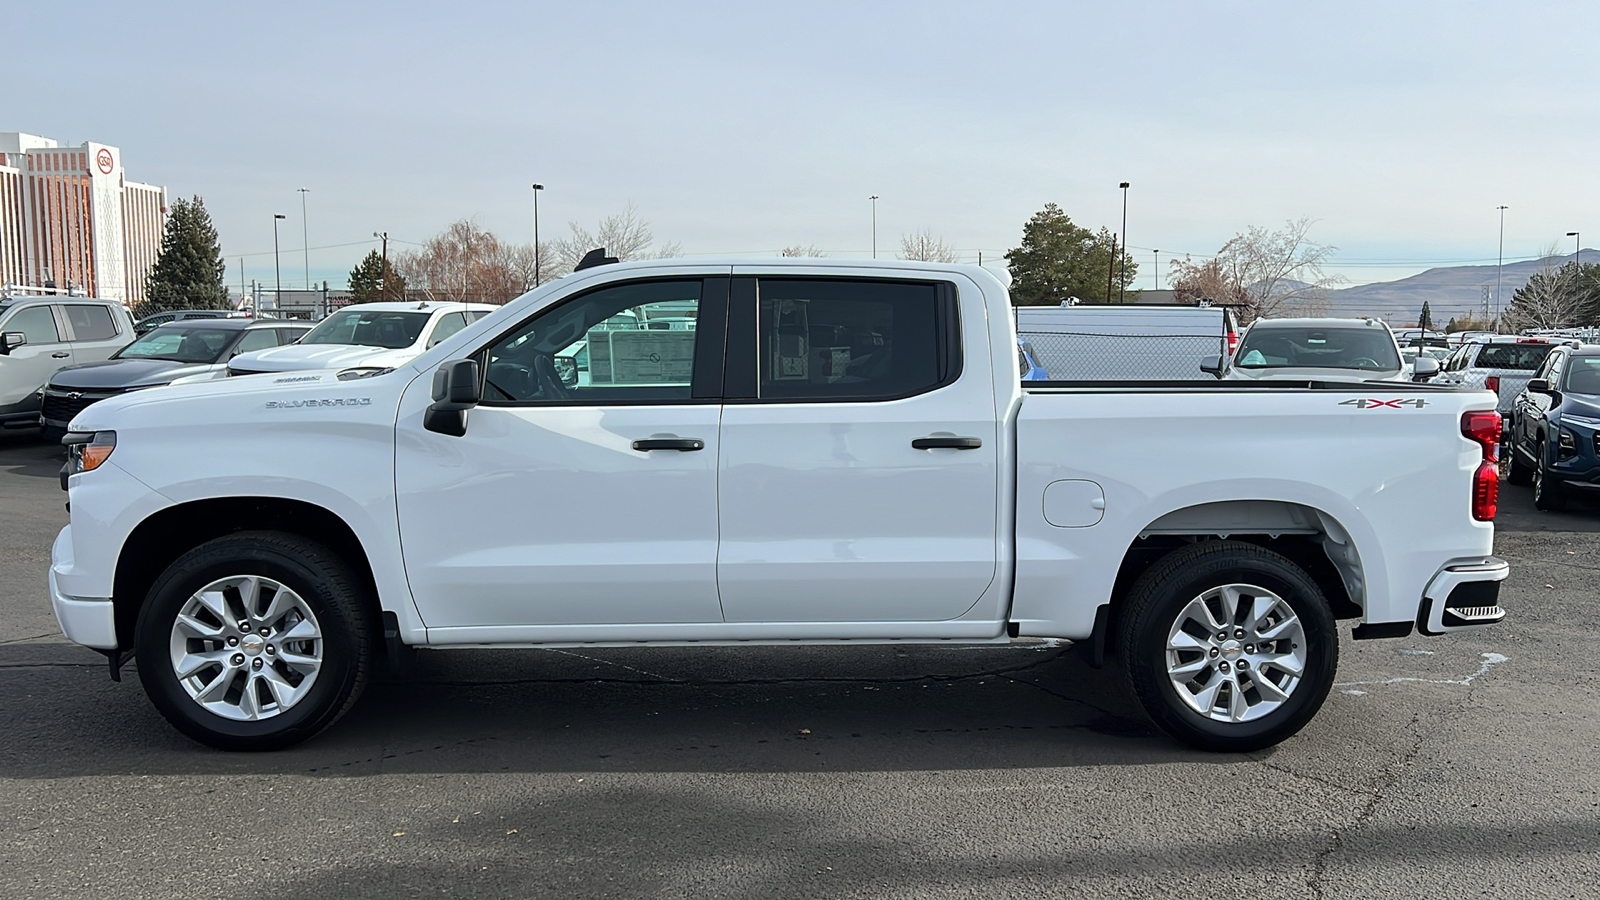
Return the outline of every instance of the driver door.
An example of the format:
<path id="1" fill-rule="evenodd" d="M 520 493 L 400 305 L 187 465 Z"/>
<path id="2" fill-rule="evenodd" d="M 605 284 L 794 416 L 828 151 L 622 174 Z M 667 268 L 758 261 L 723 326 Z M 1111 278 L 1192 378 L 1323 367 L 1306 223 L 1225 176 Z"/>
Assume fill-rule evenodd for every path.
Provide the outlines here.
<path id="1" fill-rule="evenodd" d="M 406 571 L 421 617 L 438 642 L 533 639 L 529 627 L 722 622 L 716 582 L 718 437 L 728 277 L 676 277 L 615 283 L 562 300 L 487 340 L 475 354 L 484 373 L 483 401 L 469 412 L 464 437 L 436 434 L 421 427 L 432 379 L 416 378 L 402 399 L 396 445 L 396 492 Z"/>

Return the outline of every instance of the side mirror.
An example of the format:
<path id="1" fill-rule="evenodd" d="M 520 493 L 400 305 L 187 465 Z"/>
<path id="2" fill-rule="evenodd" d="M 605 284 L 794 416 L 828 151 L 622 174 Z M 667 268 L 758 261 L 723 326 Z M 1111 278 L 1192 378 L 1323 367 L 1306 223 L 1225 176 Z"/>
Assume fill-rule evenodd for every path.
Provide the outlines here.
<path id="1" fill-rule="evenodd" d="M 1438 360 L 1430 357 L 1419 356 L 1413 364 L 1413 377 L 1419 381 L 1430 379 L 1439 373 L 1440 367 Z"/>
<path id="2" fill-rule="evenodd" d="M 1215 355 L 1202 358 L 1200 365 L 1201 371 L 1220 379 L 1222 377 L 1223 365 L 1221 355 Z"/>
<path id="3" fill-rule="evenodd" d="M 434 401 L 424 413 L 423 427 L 437 433 L 460 437 L 466 434 L 467 411 L 476 406 L 482 400 L 477 360 L 464 359 L 445 362 L 437 369 L 433 378 L 431 395 Z"/>
<path id="4" fill-rule="evenodd" d="M 1543 393 L 1547 394 L 1551 392 L 1549 381 L 1543 378 L 1530 379 L 1526 386 L 1528 391 L 1536 393 Z"/>
<path id="5" fill-rule="evenodd" d="M 0 351 L 7 355 L 14 349 L 27 343 L 26 333 L 21 332 L 3 332 L 3 338 L 0 338 Z"/>

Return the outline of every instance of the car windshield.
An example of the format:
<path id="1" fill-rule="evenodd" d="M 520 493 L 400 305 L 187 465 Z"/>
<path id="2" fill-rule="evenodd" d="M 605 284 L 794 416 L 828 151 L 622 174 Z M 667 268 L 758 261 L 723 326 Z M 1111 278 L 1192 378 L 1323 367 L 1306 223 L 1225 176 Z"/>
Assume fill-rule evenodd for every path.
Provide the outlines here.
<path id="1" fill-rule="evenodd" d="M 162 327 L 152 330 L 114 354 L 112 358 L 141 359 L 158 359 L 197 364 L 216 363 L 240 332 L 232 329 Z"/>
<path id="2" fill-rule="evenodd" d="M 416 344 L 432 314 L 425 312 L 343 310 L 330 316 L 304 336 L 299 343 L 306 344 L 335 344 L 369 346 L 393 349 L 405 348 Z"/>
<path id="3" fill-rule="evenodd" d="M 1401 365 L 1393 342 L 1386 330 L 1374 327 L 1306 327 L 1251 328 L 1236 351 L 1236 366 L 1249 369 L 1285 368 L 1332 368 L 1376 371 L 1400 369 Z"/>
<path id="4" fill-rule="evenodd" d="M 1501 343 L 1485 345 L 1472 365 L 1476 368 L 1504 369 L 1530 372 L 1538 368 L 1554 347 L 1550 344 L 1521 344 Z"/>
<path id="5" fill-rule="evenodd" d="M 1565 378 L 1564 389 L 1570 393 L 1584 395 L 1600 395 L 1600 356 L 1582 356 L 1570 358 Z"/>

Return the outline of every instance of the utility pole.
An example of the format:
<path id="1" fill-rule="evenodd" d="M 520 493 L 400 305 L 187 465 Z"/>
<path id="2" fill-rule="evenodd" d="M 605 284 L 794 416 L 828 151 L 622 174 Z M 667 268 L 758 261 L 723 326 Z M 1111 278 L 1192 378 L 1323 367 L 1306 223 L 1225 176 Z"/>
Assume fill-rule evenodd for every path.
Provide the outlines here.
<path id="1" fill-rule="evenodd" d="M 872 205 L 872 258 L 876 259 L 876 202 L 880 197 L 877 195 L 871 195 L 869 199 Z"/>
<path id="2" fill-rule="evenodd" d="M 286 219 L 286 215 L 274 214 L 274 247 L 275 269 L 275 285 L 274 308 L 282 309 L 281 296 L 281 259 L 279 253 L 278 221 Z"/>
<path id="3" fill-rule="evenodd" d="M 1160 291 L 1159 280 L 1160 276 L 1159 263 L 1159 259 L 1160 249 L 1154 250 L 1155 258 L 1154 269 L 1155 267 L 1155 290 Z"/>
<path id="4" fill-rule="evenodd" d="M 381 239 L 382 243 L 381 259 L 380 264 L 380 285 L 379 300 L 387 300 L 387 231 L 383 232 L 374 232 L 373 236 Z"/>
<path id="5" fill-rule="evenodd" d="M 310 190 L 302 187 L 296 190 L 302 194 L 303 253 L 304 273 L 305 283 L 308 290 L 313 288 L 309 278 L 309 265 L 306 210 L 306 195 Z"/>
<path id="6" fill-rule="evenodd" d="M 1106 302 L 1110 303 L 1115 278 L 1117 251 L 1117 237 L 1114 233 L 1111 237 L 1112 246 L 1111 249 L 1111 257 L 1108 263 L 1108 278 Z"/>
<path id="7" fill-rule="evenodd" d="M 1125 302 L 1126 270 L 1126 234 L 1128 189 L 1131 183 L 1123 182 L 1119 184 L 1123 194 L 1122 243 L 1124 248 L 1120 263 L 1122 272 L 1118 284 L 1119 303 Z"/>
<path id="8" fill-rule="evenodd" d="M 1500 330 L 1501 294 L 1503 257 L 1504 212 L 1509 206 L 1501 205 L 1497 207 L 1500 213 L 1499 242 L 1499 254 L 1497 262 L 1497 278 L 1494 302 L 1494 328 L 1497 334 Z"/>
<path id="9" fill-rule="evenodd" d="M 531 185 L 533 193 L 534 228 L 535 271 L 535 288 L 541 283 L 541 269 L 538 202 L 539 193 L 544 189 L 544 185 L 537 183 Z"/>
<path id="10" fill-rule="evenodd" d="M 1579 232 L 1576 231 L 1567 233 L 1567 236 L 1571 236 L 1575 238 L 1575 264 L 1581 269 L 1581 236 Z"/>

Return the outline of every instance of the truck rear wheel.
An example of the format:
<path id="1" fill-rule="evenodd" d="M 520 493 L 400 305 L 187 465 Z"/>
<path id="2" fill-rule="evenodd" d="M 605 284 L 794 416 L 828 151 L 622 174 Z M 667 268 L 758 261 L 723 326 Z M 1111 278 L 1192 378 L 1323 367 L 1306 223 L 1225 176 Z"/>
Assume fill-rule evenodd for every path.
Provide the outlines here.
<path id="1" fill-rule="evenodd" d="M 135 644 L 140 678 L 151 701 L 169 722 L 193 739 L 224 750 L 272 750 L 295 744 L 330 726 L 353 704 L 364 684 L 372 659 L 372 622 L 357 579 L 344 562 L 324 547 L 295 536 L 272 532 L 241 532 L 205 543 L 180 557 L 156 581 L 139 616 Z"/>
<path id="2" fill-rule="evenodd" d="M 1152 721 L 1179 741 L 1207 751 L 1246 752 L 1277 744 L 1300 730 L 1321 708 L 1336 675 L 1338 647 L 1336 628 L 1326 600 L 1315 582 L 1288 558 L 1255 545 L 1232 541 L 1205 541 L 1167 555 L 1142 576 L 1130 591 L 1120 619 L 1119 648 L 1133 688 Z"/>

